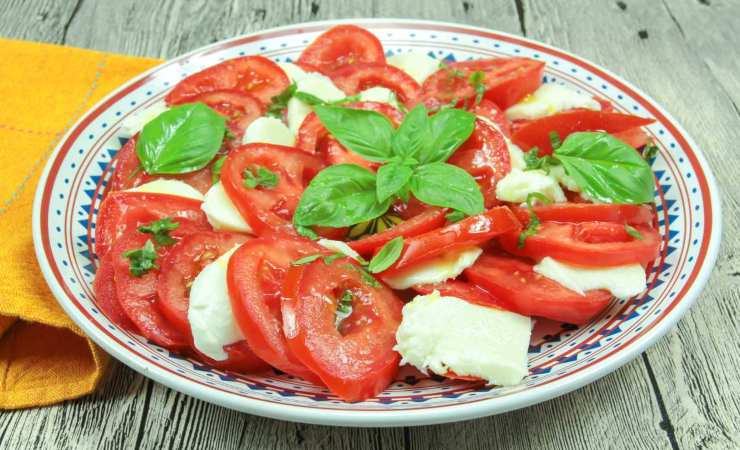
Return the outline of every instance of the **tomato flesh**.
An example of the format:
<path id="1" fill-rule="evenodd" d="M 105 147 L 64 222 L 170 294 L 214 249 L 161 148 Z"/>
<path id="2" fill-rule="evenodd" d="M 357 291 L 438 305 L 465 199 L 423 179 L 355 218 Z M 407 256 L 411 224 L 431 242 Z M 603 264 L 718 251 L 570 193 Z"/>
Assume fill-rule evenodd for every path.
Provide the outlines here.
<path id="1" fill-rule="evenodd" d="M 479 286 L 464 281 L 454 280 L 448 280 L 441 283 L 414 285 L 413 289 L 421 294 L 427 295 L 437 291 L 443 296 L 449 296 L 458 298 L 469 302 L 475 304 L 488 307 L 493 307 L 501 309 L 505 309 L 503 303 L 492 294 Z"/>
<path id="2" fill-rule="evenodd" d="M 381 247 L 389 241 L 399 236 L 406 238 L 425 233 L 440 227 L 445 223 L 446 210 L 437 208 L 430 208 L 415 216 L 380 233 L 371 235 L 355 241 L 348 242 L 348 245 L 357 252 L 364 255 L 371 253 Z"/>
<path id="3" fill-rule="evenodd" d="M 282 309 L 284 333 L 290 350 L 308 367 L 317 374 L 332 392 L 349 402 L 363 401 L 380 393 L 392 382 L 398 370 L 400 357 L 393 349 L 396 343 L 395 334 L 401 320 L 402 302 L 391 289 L 382 285 L 375 287 L 368 285 L 358 272 L 349 267 L 354 261 L 343 258 L 328 265 L 320 260 L 308 265 L 291 268 L 285 280 Z M 352 313 L 337 327 L 335 322 L 338 300 L 346 291 L 352 295 Z"/>
<path id="4" fill-rule="evenodd" d="M 303 51 L 297 61 L 300 66 L 307 65 L 315 68 L 323 73 L 328 75 L 342 67 L 365 63 L 385 63 L 384 51 L 381 43 L 373 34 L 362 28 L 352 25 L 339 25 L 330 29 L 318 37 L 307 47 Z"/>
<path id="5" fill-rule="evenodd" d="M 98 307 L 111 321 L 120 327 L 127 330 L 135 330 L 134 325 L 123 310 L 117 298 L 114 274 L 113 256 L 110 252 L 100 259 L 100 263 L 97 269 L 93 287 L 95 294 L 95 300 Z"/>
<path id="6" fill-rule="evenodd" d="M 474 265 L 464 271 L 465 277 L 473 284 L 479 286 L 496 297 L 506 308 L 524 315 L 541 317 L 563 322 L 577 324 L 586 323 L 602 311 L 607 308 L 612 298 L 611 294 L 604 290 L 589 291 L 582 295 L 563 286 L 535 272 L 531 264 L 509 256 L 493 255 L 481 255 Z"/>
<path id="7" fill-rule="evenodd" d="M 420 91 L 420 85 L 409 75 L 397 67 L 385 64 L 355 64 L 338 70 L 332 73 L 332 80 L 336 86 L 348 95 L 355 95 L 367 89 L 374 87 L 384 87 L 394 92 L 402 103 L 409 109 L 413 107 L 417 101 Z"/>
<path id="8" fill-rule="evenodd" d="M 573 203 L 561 203 L 549 205 L 535 205 L 532 210 L 541 222 L 569 222 L 573 223 L 584 222 L 610 222 L 634 225 L 649 225 L 653 223 L 655 216 L 652 206 L 646 205 L 614 204 Z M 512 210 L 523 223 L 528 223 L 530 219 L 530 212 L 526 207 L 512 206 Z"/>
<path id="9" fill-rule="evenodd" d="M 472 106 L 469 110 L 470 112 L 491 122 L 496 125 L 499 130 L 509 139 L 511 136 L 511 123 L 506 119 L 504 111 L 491 101 L 483 99 L 480 103 Z"/>
<path id="10" fill-rule="evenodd" d="M 193 349 L 199 358 L 215 368 L 228 371 L 247 374 L 263 372 L 270 369 L 271 366 L 257 356 L 245 340 L 242 340 L 222 347 L 227 355 L 226 359 L 222 361 L 214 360 L 203 354 L 193 347 Z"/>

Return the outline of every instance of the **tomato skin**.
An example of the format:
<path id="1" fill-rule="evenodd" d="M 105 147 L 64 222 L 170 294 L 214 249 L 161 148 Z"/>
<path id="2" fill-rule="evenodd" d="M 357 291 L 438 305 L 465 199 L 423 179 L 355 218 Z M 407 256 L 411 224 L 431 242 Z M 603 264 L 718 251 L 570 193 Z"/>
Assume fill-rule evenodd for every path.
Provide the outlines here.
<path id="1" fill-rule="evenodd" d="M 582 222 L 610 222 L 634 225 L 649 225 L 653 223 L 655 215 L 652 207 L 648 205 L 576 203 L 561 203 L 549 205 L 538 205 L 533 207 L 533 211 L 541 222 L 569 222 L 573 223 Z M 511 206 L 512 210 L 522 223 L 528 223 L 530 218 L 529 210 L 525 207 Z"/>
<path id="2" fill-rule="evenodd" d="M 356 64 L 342 68 L 332 73 L 331 77 L 336 86 L 348 95 L 355 95 L 367 89 L 378 86 L 387 88 L 396 93 L 399 100 L 410 109 L 415 105 L 420 93 L 420 85 L 409 75 L 397 67 L 385 64 L 367 64 Z"/>
<path id="3" fill-rule="evenodd" d="M 634 228 L 644 237 L 641 241 L 628 235 L 623 224 L 604 222 L 561 223 L 556 222 L 542 222 L 536 234 L 527 238 L 523 248 L 518 248 L 518 234 L 510 233 L 501 236 L 499 240 L 503 249 L 510 253 L 538 260 L 548 256 L 560 261 L 587 266 L 614 266 L 639 263 L 645 266 L 659 255 L 661 238 L 657 230 L 645 225 L 635 225 Z"/>
<path id="4" fill-rule="evenodd" d="M 288 232 L 292 230 L 291 219 L 303 191 L 315 174 L 325 167 L 319 158 L 292 147 L 260 143 L 242 145 L 231 151 L 222 166 L 221 181 L 227 194 L 251 228 L 259 235 L 271 231 L 282 230 Z M 243 184 L 243 171 L 254 166 L 260 166 L 272 171 L 278 175 L 277 186 L 268 188 L 259 187 L 251 189 Z"/>
<path id="5" fill-rule="evenodd" d="M 343 67 L 364 63 L 385 63 L 385 57 L 383 47 L 379 40 L 371 33 L 363 28 L 352 25 L 339 25 L 331 28 L 319 36 L 308 46 L 304 49 L 297 61 L 300 66 L 307 65 L 314 68 L 327 75 Z"/>
<path id="6" fill-rule="evenodd" d="M 531 264 L 509 256 L 484 254 L 480 256 L 474 265 L 463 272 L 470 283 L 479 286 L 497 297 L 506 308 L 527 316 L 535 316 L 573 324 L 584 324 L 608 307 L 612 297 L 608 291 L 602 290 L 589 291 L 582 295 L 534 272 Z"/>
<path id="7" fill-rule="evenodd" d="M 480 103 L 469 108 L 470 112 L 478 116 L 488 120 L 497 126 L 500 131 L 509 139 L 511 136 L 511 123 L 506 119 L 504 111 L 491 101 L 484 98 Z"/>
<path id="8" fill-rule="evenodd" d="M 215 368 L 228 371 L 247 374 L 263 372 L 270 369 L 270 365 L 265 362 L 256 355 L 245 340 L 224 346 L 224 350 L 227 355 L 227 359 L 223 361 L 214 360 L 203 354 L 193 347 L 194 353 L 203 361 Z"/>
<path id="9" fill-rule="evenodd" d="M 481 287 L 464 281 L 456 280 L 448 280 L 440 283 L 416 285 L 412 287 L 416 292 L 425 295 L 438 291 L 441 296 L 450 296 L 462 299 L 473 304 L 500 309 L 506 309 L 503 303 L 492 294 Z"/>
<path id="10" fill-rule="evenodd" d="M 395 334 L 401 320 L 402 301 L 386 286 L 370 287 L 356 271 L 346 266 L 355 264 L 351 259 L 341 259 L 327 265 L 320 260 L 305 266 L 292 267 L 286 276 L 283 291 L 282 315 L 284 332 L 290 349 L 304 364 L 317 374 L 332 392 L 349 402 L 363 401 L 380 393 L 392 382 L 398 370 L 400 356 L 393 349 L 396 343 Z M 339 331 L 335 326 L 335 315 L 339 296 L 348 289 L 354 296 L 352 314 L 341 323 Z"/>
<path id="11" fill-rule="evenodd" d="M 440 227 L 445 223 L 446 210 L 438 208 L 430 208 L 411 218 L 380 233 L 371 235 L 355 241 L 346 242 L 350 247 L 362 255 L 366 255 L 371 253 L 383 246 L 387 242 L 399 236 L 406 238 L 425 233 Z"/>
<path id="12" fill-rule="evenodd" d="M 187 286 L 201 272 L 204 267 L 235 246 L 240 245 L 247 241 L 249 237 L 238 234 L 208 231 L 193 234 L 185 237 L 170 247 L 168 253 L 159 264 L 161 268 L 157 282 L 158 306 L 166 318 L 186 336 L 191 336 L 191 330 L 188 318 L 189 296 Z"/>
<path id="13" fill-rule="evenodd" d="M 561 140 L 565 140 L 571 133 L 585 131 L 603 131 L 609 133 L 616 133 L 650 124 L 655 120 L 631 115 L 613 112 L 605 112 L 582 109 L 574 109 L 549 116 L 529 121 L 517 126 L 512 136 L 512 141 L 526 152 L 533 147 L 538 147 L 541 155 L 552 153 L 552 147 L 549 136 L 549 132 L 557 132 Z"/>
<path id="14" fill-rule="evenodd" d="M 466 142 L 449 158 L 447 162 L 462 168 L 472 175 L 481 188 L 487 209 L 499 203 L 495 192 L 497 182 L 511 171 L 511 162 L 508 147 L 503 133 L 484 120 L 478 118 L 475 122 L 475 129 Z"/>
<path id="15" fill-rule="evenodd" d="M 177 105 L 192 102 L 195 97 L 205 93 L 224 90 L 235 90 L 241 92 L 246 92 L 256 97 L 265 105 L 269 104 L 272 97 L 277 95 L 289 86 L 290 82 L 288 77 L 277 64 L 262 56 L 245 56 L 228 60 L 191 75 L 179 82 L 165 98 L 167 105 Z"/>
<path id="16" fill-rule="evenodd" d="M 541 84 L 545 63 L 525 58 L 490 58 L 470 61 L 452 63 L 429 76 L 424 82 L 421 89 L 421 100 L 430 108 L 437 108 L 454 100 L 465 100 L 474 98 L 477 94 L 474 88 L 468 81 L 470 74 L 477 71 L 483 71 L 485 75 L 483 82 L 486 89 L 484 97 L 493 102 L 502 109 L 506 109 L 537 89 Z M 462 72 L 462 76 L 455 76 L 450 69 Z"/>
<path id="17" fill-rule="evenodd" d="M 163 194 L 136 192 L 112 192 L 102 202 L 99 210 L 95 231 L 95 252 L 100 259 L 107 253 L 114 242 L 130 226 L 137 226 L 167 217 L 172 217 L 175 221 L 180 222 L 180 226 L 171 232 L 172 237 L 181 237 L 199 231 L 206 231 L 212 229 L 200 207 L 201 202 L 193 199 Z M 129 216 L 137 219 L 132 221 Z"/>
<path id="18" fill-rule="evenodd" d="M 113 256 L 109 251 L 100 261 L 93 284 L 93 290 L 95 293 L 95 301 L 99 309 L 114 323 L 118 326 L 126 330 L 134 330 L 135 326 L 124 312 L 117 298 L 114 274 Z"/>
<path id="19" fill-rule="evenodd" d="M 458 222 L 435 230 L 406 239 L 400 256 L 392 266 L 381 274 L 390 277 L 401 269 L 414 265 L 449 251 L 480 244 L 504 233 L 518 233 L 522 225 L 508 207 L 496 207 L 478 215 L 469 217 Z"/>
<path id="20" fill-rule="evenodd" d="M 640 127 L 633 128 L 611 134 L 616 138 L 626 143 L 632 147 L 638 149 L 646 145 L 650 141 L 650 137 L 644 129 Z"/>
<path id="21" fill-rule="evenodd" d="M 257 356 L 279 370 L 320 384 L 320 378 L 306 367 L 289 349 L 283 331 L 282 314 L 280 309 L 281 299 L 280 291 L 284 281 L 284 277 L 292 261 L 307 255 L 326 252 L 323 248 L 309 240 L 285 236 L 272 235 L 251 240 L 240 247 L 230 258 L 227 273 L 227 280 L 234 317 L 246 340 Z"/>
<path id="22" fill-rule="evenodd" d="M 232 134 L 240 141 L 245 131 L 250 124 L 265 113 L 265 108 L 258 98 L 247 93 L 236 90 L 218 90 L 200 94 L 192 99 L 193 102 L 201 102 L 228 118 L 227 127 Z"/>

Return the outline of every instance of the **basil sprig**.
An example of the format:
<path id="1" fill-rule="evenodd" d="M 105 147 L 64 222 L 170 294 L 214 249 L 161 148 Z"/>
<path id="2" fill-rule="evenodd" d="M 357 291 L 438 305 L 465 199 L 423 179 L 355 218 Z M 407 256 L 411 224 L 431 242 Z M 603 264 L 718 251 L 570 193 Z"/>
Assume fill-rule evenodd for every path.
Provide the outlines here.
<path id="1" fill-rule="evenodd" d="M 150 174 L 180 174 L 195 171 L 203 168 L 214 158 L 224 140 L 226 118 L 201 103 L 194 103 L 174 107 L 158 116 L 143 127 L 136 144 L 136 153 L 144 170 Z"/>
<path id="2" fill-rule="evenodd" d="M 388 269 L 391 265 L 397 261 L 400 256 L 404 246 L 404 239 L 402 236 L 398 236 L 385 244 L 372 259 L 369 263 L 368 268 L 369 272 L 374 273 L 378 273 Z"/>
<path id="3" fill-rule="evenodd" d="M 396 130 L 388 118 L 378 112 L 323 105 L 317 105 L 313 109 L 325 127 L 346 148 L 370 161 L 383 164 L 375 174 L 359 166 L 350 164 L 336 165 L 325 169 L 314 178 L 302 195 L 293 219 L 294 226 L 301 227 L 316 225 L 335 227 L 350 226 L 376 218 L 385 213 L 395 197 L 407 202 L 410 192 L 422 202 L 435 206 L 452 208 L 470 216 L 483 212 L 483 197 L 473 177 L 462 169 L 444 162 L 468 139 L 474 128 L 475 115 L 462 110 L 448 109 L 431 116 L 423 105 L 416 105 Z"/>

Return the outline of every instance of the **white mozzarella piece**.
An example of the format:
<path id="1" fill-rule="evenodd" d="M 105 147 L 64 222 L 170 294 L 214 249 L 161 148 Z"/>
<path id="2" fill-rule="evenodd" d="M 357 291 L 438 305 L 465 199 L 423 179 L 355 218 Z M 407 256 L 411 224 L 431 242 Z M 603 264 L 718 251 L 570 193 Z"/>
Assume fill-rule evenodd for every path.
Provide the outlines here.
<path id="1" fill-rule="evenodd" d="M 567 200 L 558 182 L 544 171 L 540 170 L 533 170 L 525 171 L 518 169 L 512 168 L 512 170 L 496 184 L 496 197 L 502 201 L 517 203 L 521 203 L 526 201 L 528 194 L 535 192 L 541 193 L 554 202 L 564 202 Z"/>
<path id="2" fill-rule="evenodd" d="M 220 182 L 212 186 L 205 195 L 204 201 L 201 208 L 206 215 L 209 222 L 216 230 L 253 233 L 251 228 L 243 218 L 231 200 L 226 193 Z"/>
<path id="3" fill-rule="evenodd" d="M 255 142 L 287 146 L 295 146 L 295 137 L 293 133 L 281 120 L 273 117 L 260 117 L 254 121 L 247 127 L 242 140 L 242 144 L 257 143 Z"/>
<path id="4" fill-rule="evenodd" d="M 276 63 L 285 73 L 288 77 L 291 82 L 296 82 L 306 76 L 306 72 L 299 66 L 295 64 L 291 63 L 286 63 Z"/>
<path id="5" fill-rule="evenodd" d="M 378 87 L 373 87 L 360 92 L 359 96 L 361 101 L 367 101 L 385 103 L 399 109 L 399 103 L 396 94 L 388 88 L 377 86 Z"/>
<path id="6" fill-rule="evenodd" d="M 129 192 L 141 192 L 166 194 L 189 198 L 201 201 L 204 201 L 204 195 L 193 187 L 182 181 L 173 179 L 157 179 L 133 188 L 128 189 Z"/>
<path id="7" fill-rule="evenodd" d="M 169 109 L 164 100 L 159 100 L 145 109 L 134 114 L 124 119 L 121 125 L 123 131 L 132 136 L 142 130 L 145 125 Z"/>
<path id="8" fill-rule="evenodd" d="M 561 164 L 557 166 L 552 166 L 549 171 L 549 175 L 555 179 L 563 186 L 567 189 L 574 192 L 579 192 L 582 190 L 580 188 L 572 177 L 566 173 L 564 168 Z"/>
<path id="9" fill-rule="evenodd" d="M 382 277 L 383 281 L 391 287 L 395 289 L 405 289 L 418 284 L 437 283 L 452 279 L 458 276 L 467 268 L 473 265 L 483 251 L 478 247 L 471 247 L 465 249 L 449 252 L 432 259 L 430 261 L 410 267 L 392 276 L 386 276 Z"/>
<path id="10" fill-rule="evenodd" d="M 420 84 L 430 75 L 439 69 L 439 61 L 429 56 L 428 54 L 421 51 L 410 51 L 410 52 L 398 54 L 387 58 L 387 63 L 396 67 L 406 72 Z"/>
<path id="11" fill-rule="evenodd" d="M 363 259 L 359 254 L 348 245 L 345 242 L 327 239 L 322 238 L 315 242 L 325 248 L 332 251 L 343 254 L 349 257 L 358 261 L 362 261 Z"/>
<path id="12" fill-rule="evenodd" d="M 342 99 L 346 97 L 345 93 L 335 86 L 329 78 L 321 74 L 315 73 L 304 73 L 303 77 L 296 80 L 297 87 L 297 91 L 311 94 L 325 101 L 334 101 Z M 296 135 L 306 116 L 312 111 L 311 107 L 298 99 L 294 97 L 289 100 L 287 107 L 287 120 L 290 131 Z"/>
<path id="13" fill-rule="evenodd" d="M 312 111 L 311 107 L 296 98 L 292 98 L 288 101 L 287 108 L 286 118 L 289 129 L 295 136 L 297 134 L 304 120 Z"/>
<path id="14" fill-rule="evenodd" d="M 601 107 L 597 101 L 587 94 L 581 93 L 559 84 L 551 83 L 547 83 L 542 85 L 534 92 L 518 103 L 510 107 L 506 111 L 506 117 L 510 120 L 527 119 L 529 120 L 543 117 L 567 110 L 577 108 L 582 108 L 599 111 Z"/>
<path id="15" fill-rule="evenodd" d="M 639 263 L 609 267 L 591 267 L 577 266 L 561 262 L 546 256 L 542 261 L 533 267 L 534 271 L 584 296 L 586 291 L 600 289 L 606 289 L 619 299 L 626 299 L 639 294 L 646 289 L 646 274 L 644 269 Z"/>
<path id="16" fill-rule="evenodd" d="M 203 269 L 194 279 L 190 289 L 188 312 L 188 320 L 190 324 L 195 348 L 206 356 L 218 361 L 226 360 L 228 356 L 222 347 L 240 341 L 244 338 L 235 321 L 231 306 L 227 283 L 227 268 L 229 259 L 238 246 L 225 253 Z"/>
<path id="17" fill-rule="evenodd" d="M 401 364 L 408 363 L 425 373 L 429 370 L 439 375 L 446 375 L 450 370 L 458 375 L 479 377 L 492 384 L 505 386 L 516 385 L 527 375 L 527 356 L 532 324 L 528 317 L 500 309 L 476 305 L 455 297 L 440 296 L 439 291 L 427 295 L 417 296 L 403 307 L 401 323 L 396 334 L 397 344 L 395 348 L 402 357 Z"/>

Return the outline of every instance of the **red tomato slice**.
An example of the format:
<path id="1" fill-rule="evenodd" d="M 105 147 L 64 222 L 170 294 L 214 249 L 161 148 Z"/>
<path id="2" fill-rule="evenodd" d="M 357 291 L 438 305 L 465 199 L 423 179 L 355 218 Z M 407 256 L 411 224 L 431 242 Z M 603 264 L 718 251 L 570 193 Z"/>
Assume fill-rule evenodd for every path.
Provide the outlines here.
<path id="1" fill-rule="evenodd" d="M 212 229 L 200 207 L 200 201 L 172 195 L 134 192 L 112 192 L 101 202 L 95 229 L 95 252 L 100 259 L 106 254 L 115 240 L 125 231 L 128 226 L 136 226 L 169 217 L 180 223 L 179 227 L 171 232 L 172 237 L 181 237 L 199 231 L 207 231 Z"/>
<path id="2" fill-rule="evenodd" d="M 649 225 L 653 223 L 655 215 L 652 207 L 648 205 L 610 204 L 576 203 L 562 203 L 558 204 L 534 206 L 533 211 L 541 222 L 615 222 L 615 223 L 636 225 L 640 224 Z M 523 223 L 528 223 L 530 215 L 528 208 L 513 206 L 512 210 Z"/>
<path id="3" fill-rule="evenodd" d="M 311 112 L 303 121 L 296 136 L 296 147 L 300 148 L 305 151 L 312 154 L 316 153 L 319 149 L 321 142 L 329 136 L 329 132 L 323 125 L 318 117 L 315 113 Z M 385 103 L 373 102 L 355 102 L 342 105 L 348 108 L 367 110 L 378 112 L 388 117 L 396 127 L 403 121 L 403 115 L 397 109 L 392 106 Z"/>
<path id="4" fill-rule="evenodd" d="M 285 279 L 282 308 L 283 328 L 288 345 L 294 355 L 319 376 L 329 389 L 344 400 L 350 402 L 363 401 L 380 393 L 392 382 L 398 370 L 400 357 L 393 349 L 396 343 L 395 334 L 401 320 L 401 309 L 403 304 L 390 288 L 384 286 L 370 287 L 357 270 L 350 268 L 356 263 L 349 259 L 340 259 L 328 265 L 320 260 L 308 265 L 291 268 Z M 335 319 L 339 299 L 348 290 L 353 297 L 351 314 L 336 328 Z"/>
<path id="5" fill-rule="evenodd" d="M 385 63 L 385 59 L 383 47 L 379 40 L 370 32 L 362 28 L 352 25 L 339 25 L 332 28 L 322 34 L 312 43 L 304 49 L 297 61 L 300 66 L 307 65 L 314 67 L 325 74 L 329 74 L 342 67 L 365 63 Z"/>
<path id="6" fill-rule="evenodd" d="M 391 206 L 391 212 L 404 220 L 408 220 L 431 209 L 436 209 L 436 207 L 421 202 L 412 195 L 410 195 L 408 203 L 403 203 L 402 201 L 398 201 Z"/>
<path id="7" fill-rule="evenodd" d="M 355 64 L 335 71 L 331 76 L 337 87 L 349 95 L 355 95 L 367 89 L 378 86 L 387 88 L 395 93 L 400 101 L 410 109 L 416 104 L 420 91 L 420 85 L 409 75 L 397 67 L 385 64 Z"/>
<path id="8" fill-rule="evenodd" d="M 215 232 L 200 232 L 185 237 L 179 242 L 171 246 L 167 255 L 160 262 L 160 272 L 157 284 L 158 299 L 158 306 L 167 319 L 185 335 L 188 336 L 192 333 L 188 319 L 189 295 L 189 286 L 202 269 L 230 249 L 247 241 L 249 237 L 238 234 Z"/>
<path id="9" fill-rule="evenodd" d="M 481 287 L 495 296 L 509 309 L 524 315 L 542 317 L 567 323 L 580 324 L 586 323 L 608 306 L 612 298 L 610 292 L 603 290 L 590 291 L 583 295 L 564 287 L 556 282 L 534 272 L 531 264 L 509 256 L 489 255 L 481 255 L 474 265 L 465 270 L 464 274 L 470 282 Z"/>
<path id="10" fill-rule="evenodd" d="M 139 232 L 134 228 L 128 227 L 126 231 L 117 239 L 111 250 L 117 297 L 122 309 L 143 336 L 156 344 L 171 350 L 181 350 L 189 348 L 188 338 L 169 322 L 157 307 L 157 282 L 158 270 L 153 270 L 139 277 L 130 274 L 130 260 L 122 255 L 127 251 L 142 248 L 151 235 Z M 158 248 L 158 262 L 166 254 L 169 248 L 163 246 Z"/>
<path id="11" fill-rule="evenodd" d="M 165 98 L 168 105 L 175 105 L 192 102 L 194 98 L 201 94 L 215 91 L 232 90 L 249 93 L 257 98 L 265 105 L 270 103 L 272 97 L 277 95 L 289 86 L 290 82 L 288 77 L 277 64 L 262 56 L 246 56 L 228 60 L 191 75 L 179 82 Z"/>
<path id="12" fill-rule="evenodd" d="M 357 154 L 348 150 L 332 137 L 328 137 L 321 141 L 318 152 L 318 154 L 327 166 L 339 164 L 355 164 L 375 172 L 380 164 L 368 161 Z"/>
<path id="13" fill-rule="evenodd" d="M 507 118 L 506 120 L 505 114 L 496 104 L 488 100 L 484 99 L 478 104 L 472 106 L 469 110 L 471 113 L 484 118 L 494 123 L 505 136 L 509 138 L 511 137 L 511 125 Z"/>
<path id="14" fill-rule="evenodd" d="M 635 229 L 643 236 L 642 240 L 636 239 L 627 233 L 623 224 L 607 222 L 590 222 L 572 223 L 542 222 L 536 234 L 527 238 L 523 248 L 518 248 L 518 233 L 508 233 L 500 237 L 501 246 L 509 253 L 532 258 L 538 260 L 548 256 L 560 261 L 587 266 L 612 266 L 639 263 L 645 266 L 659 255 L 661 237 L 657 230 L 645 225 L 635 225 Z"/>
<path id="15" fill-rule="evenodd" d="M 450 296 L 459 298 L 478 305 L 502 309 L 506 309 L 502 302 L 489 292 L 479 286 L 462 281 L 456 280 L 449 280 L 444 282 L 432 284 L 414 285 L 413 289 L 421 294 L 431 294 L 436 290 L 443 296 Z"/>
<path id="16" fill-rule="evenodd" d="M 614 112 L 614 107 L 612 103 L 610 101 L 597 96 L 593 96 L 592 98 L 599 103 L 600 107 L 601 112 Z"/>
<path id="17" fill-rule="evenodd" d="M 522 225 L 508 207 L 497 207 L 475 216 L 469 217 L 458 222 L 429 232 L 411 237 L 405 240 L 404 247 L 400 256 L 397 260 L 388 270 L 384 271 L 382 275 L 393 275 L 400 270 L 449 251 L 477 245 L 503 233 L 518 233 Z"/>
<path id="18" fill-rule="evenodd" d="M 193 102 L 201 102 L 212 108 L 217 112 L 229 118 L 227 125 L 228 129 L 240 140 L 248 126 L 255 120 L 264 114 L 265 108 L 258 98 L 247 93 L 236 90 L 219 90 L 200 94 L 192 99 Z"/>
<path id="19" fill-rule="evenodd" d="M 631 115 L 612 112 L 605 112 L 582 109 L 574 109 L 538 119 L 529 121 L 516 128 L 511 140 L 525 151 L 538 146 L 540 155 L 553 153 L 549 136 L 549 132 L 557 132 L 561 140 L 565 140 L 571 133 L 583 131 L 604 131 L 608 133 L 618 133 L 632 128 L 640 127 L 651 123 L 655 120 Z"/>
<path id="20" fill-rule="evenodd" d="M 381 247 L 389 241 L 399 236 L 407 238 L 428 232 L 444 225 L 446 210 L 437 208 L 431 208 L 407 220 L 380 233 L 371 235 L 358 240 L 347 243 L 350 247 L 359 253 L 365 255 L 373 252 Z"/>
<path id="21" fill-rule="evenodd" d="M 161 177 L 147 174 L 141 167 L 135 148 L 138 134 L 128 140 L 125 145 L 121 148 L 115 158 L 115 168 L 111 177 L 110 186 L 111 191 L 115 191 L 126 190 L 143 184 Z M 212 185 L 212 180 L 210 168 L 206 168 L 190 173 L 179 175 L 167 175 L 166 178 L 175 179 L 185 182 L 199 191 L 204 194 Z"/>
<path id="22" fill-rule="evenodd" d="M 250 347 L 246 341 L 244 340 L 224 346 L 224 350 L 227 355 L 227 359 L 223 361 L 214 360 L 203 354 L 193 347 L 193 349 L 200 359 L 215 368 L 228 371 L 248 374 L 266 371 L 270 369 L 270 365 L 258 357 Z"/>
<path id="23" fill-rule="evenodd" d="M 650 137 L 644 129 L 640 127 L 633 128 L 611 134 L 616 138 L 626 143 L 636 149 L 638 149 L 646 145 L 650 141 Z"/>
<path id="24" fill-rule="evenodd" d="M 422 88 L 421 100 L 430 108 L 435 108 L 453 101 L 460 101 L 474 98 L 477 94 L 474 86 L 469 83 L 470 74 L 477 71 L 482 71 L 486 75 L 483 81 L 486 91 L 484 97 L 504 110 L 534 91 L 541 85 L 545 63 L 525 58 L 494 58 L 452 63 L 429 76 L 423 83 Z"/>
<path id="25" fill-rule="evenodd" d="M 479 185 L 484 196 L 485 204 L 487 208 L 493 207 L 499 203 L 495 191 L 497 182 L 511 171 L 511 164 L 509 150 L 503 133 L 484 120 L 478 118 L 475 123 L 475 129 L 467 141 L 449 158 L 447 162 L 462 168 L 472 175 Z"/>
<path id="26" fill-rule="evenodd" d="M 293 214 L 303 191 L 315 174 L 324 167 L 319 158 L 295 148 L 261 143 L 256 143 L 242 146 L 230 152 L 222 167 L 221 178 L 225 191 L 249 225 L 259 235 L 269 230 L 292 229 L 290 225 Z M 244 185 L 243 172 L 248 169 L 253 171 L 262 166 L 278 175 L 277 186 L 249 188 Z"/>
<path id="27" fill-rule="evenodd" d="M 323 248 L 308 240 L 296 238 L 271 236 L 251 240 L 240 247 L 232 256 L 229 261 L 227 277 L 233 313 L 237 323 L 250 346 L 259 357 L 277 369 L 310 381 L 320 382 L 319 377 L 306 367 L 289 349 L 284 336 L 281 309 L 281 289 L 283 285 L 285 273 L 290 266 L 291 262 L 304 256 L 325 252 Z"/>
<path id="28" fill-rule="evenodd" d="M 95 301 L 99 309 L 114 323 L 120 327 L 127 330 L 134 330 L 135 326 L 124 312 L 117 298 L 112 254 L 110 252 L 100 259 L 100 264 L 96 272 L 96 276 L 92 286 L 95 293 Z"/>

